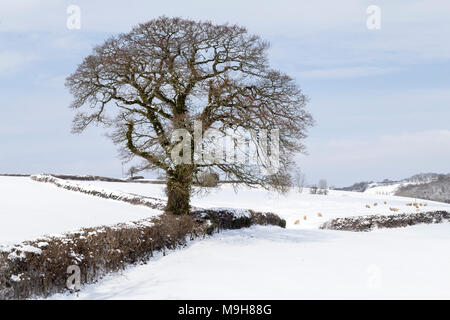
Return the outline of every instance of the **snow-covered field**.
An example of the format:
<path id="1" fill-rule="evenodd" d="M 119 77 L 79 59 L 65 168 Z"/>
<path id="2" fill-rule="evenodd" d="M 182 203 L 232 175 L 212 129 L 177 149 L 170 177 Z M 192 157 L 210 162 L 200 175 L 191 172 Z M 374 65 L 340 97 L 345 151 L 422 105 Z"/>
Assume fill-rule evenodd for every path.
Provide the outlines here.
<path id="1" fill-rule="evenodd" d="M 395 183 L 383 185 L 380 185 L 376 183 L 372 185 L 371 186 L 370 184 L 368 189 L 364 191 L 365 194 L 376 195 L 394 195 L 399 188 L 402 187 L 410 185 L 415 185 L 423 183 L 428 183 L 434 180 L 428 179 L 430 180 L 414 181 L 406 181 Z"/>
<path id="2" fill-rule="evenodd" d="M 140 220 L 160 213 L 159 211 L 140 206 L 136 206 L 116 201 L 99 198 L 61 189 L 51 184 L 36 182 L 27 177 L 0 177 L 0 245 L 16 243 L 26 240 L 32 240 L 43 235 L 58 234 L 86 227 L 115 224 L 123 222 Z"/>
<path id="3" fill-rule="evenodd" d="M 143 266 L 133 267 L 119 275 L 110 276 L 100 283 L 83 288 L 78 297 L 74 295 L 56 295 L 52 299 L 419 299 L 450 299 L 450 255 L 446 253 L 450 244 L 450 224 L 416 226 L 404 229 L 379 230 L 369 233 L 358 233 L 316 230 L 285 230 L 275 227 L 253 227 L 249 229 L 225 232 L 209 239 L 196 242 L 186 249 L 178 250 Z"/>
<path id="4" fill-rule="evenodd" d="M 398 213 L 416 212 L 417 208 L 405 205 L 415 200 L 376 193 L 362 193 L 339 191 L 331 191 L 329 195 L 311 195 L 307 188 L 301 194 L 294 190 L 286 195 L 273 194 L 263 190 L 243 188 L 236 193 L 229 184 L 204 195 L 193 196 L 192 205 L 202 207 L 223 207 L 246 208 L 277 213 L 287 221 L 287 229 L 272 227 L 253 227 L 249 229 L 223 232 L 208 239 L 193 242 L 186 248 L 175 251 L 166 256 L 151 260 L 147 265 L 130 267 L 121 274 L 112 274 L 98 284 L 83 287 L 78 299 L 196 299 L 226 299 L 369 298 L 450 298 L 450 255 L 446 253 L 450 245 L 450 224 L 422 225 L 402 229 L 378 230 L 368 233 L 321 230 L 317 229 L 323 222 L 338 217 L 377 214 L 396 214 L 388 208 L 399 208 Z M 27 178 L 0 177 L 0 244 L 29 240 L 42 235 L 66 232 L 83 227 L 112 224 L 145 218 L 160 213 L 160 211 L 65 190 L 48 183 L 37 182 Z M 161 198 L 165 198 L 163 185 L 134 183 L 88 182 L 71 182 L 87 187 Z M 421 211 L 450 210 L 450 205 L 430 201 L 416 200 L 428 205 Z M 59 295 L 52 298 L 78 298 L 73 295 Z"/>
<path id="5" fill-rule="evenodd" d="M 303 229 L 316 229 L 325 221 L 338 217 L 354 216 L 378 214 L 395 214 L 389 208 L 395 208 L 399 209 L 398 213 L 410 213 L 417 212 L 417 208 L 405 205 L 417 199 L 413 199 L 379 194 L 338 191 L 331 190 L 329 195 L 312 195 L 306 187 L 301 194 L 295 189 L 285 195 L 278 194 L 259 189 L 240 188 L 237 194 L 231 185 L 224 185 L 217 189 L 213 189 L 206 195 L 197 195 L 193 197 L 192 204 L 199 207 L 209 208 L 214 207 L 225 207 L 251 209 L 262 211 L 271 211 L 286 219 L 288 228 Z M 86 185 L 93 186 L 99 189 L 114 190 L 129 193 L 165 198 L 164 191 L 164 185 L 133 183 L 90 182 L 80 182 Z M 450 205 L 432 201 L 416 200 L 420 203 L 426 203 L 428 207 L 421 207 L 422 211 L 450 210 Z"/>
<path id="6" fill-rule="evenodd" d="M 375 195 L 394 195 L 394 194 L 400 186 L 405 185 L 406 184 L 400 183 L 397 183 L 388 185 L 382 186 L 377 186 L 368 188 L 364 193 L 366 194 Z"/>

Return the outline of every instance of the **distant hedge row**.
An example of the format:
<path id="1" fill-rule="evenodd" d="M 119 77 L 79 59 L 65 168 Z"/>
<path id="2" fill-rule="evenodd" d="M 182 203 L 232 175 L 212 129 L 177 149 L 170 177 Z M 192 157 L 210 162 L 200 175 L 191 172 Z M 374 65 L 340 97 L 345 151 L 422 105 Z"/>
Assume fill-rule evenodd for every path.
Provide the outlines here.
<path id="1" fill-rule="evenodd" d="M 389 215 L 385 216 L 379 215 L 351 217 L 339 218 L 328 221 L 321 225 L 319 229 L 340 230 L 346 231 L 365 232 L 371 231 L 380 228 L 397 228 L 411 226 L 419 224 L 430 224 L 446 222 L 450 222 L 450 213 L 445 211 L 437 211 L 435 212 Z"/>
<path id="2" fill-rule="evenodd" d="M 129 194 L 116 191 L 106 191 L 99 188 L 92 187 L 88 185 L 85 186 L 68 181 L 49 175 L 32 175 L 31 179 L 39 182 L 50 183 L 67 190 L 78 192 L 102 198 L 116 200 L 129 203 L 135 205 L 141 205 L 146 206 L 153 209 L 164 210 L 166 204 L 164 200 L 157 198 L 138 195 Z"/>

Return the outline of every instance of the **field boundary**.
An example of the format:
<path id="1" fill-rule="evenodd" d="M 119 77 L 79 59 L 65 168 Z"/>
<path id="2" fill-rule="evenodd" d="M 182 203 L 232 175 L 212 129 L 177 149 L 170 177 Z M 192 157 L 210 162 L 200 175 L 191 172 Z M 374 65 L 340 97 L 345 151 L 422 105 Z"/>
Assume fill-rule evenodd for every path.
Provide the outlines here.
<path id="1" fill-rule="evenodd" d="M 255 225 L 274 225 L 284 228 L 287 222 L 273 213 L 256 212 L 252 210 L 227 208 L 205 209 L 196 208 L 190 215 L 171 215 L 161 212 L 161 215 L 137 221 L 108 226 L 85 228 L 58 236 L 44 236 L 32 241 L 27 241 L 11 246 L 0 246 L 0 300 L 21 299 L 44 297 L 67 291 L 68 266 L 79 266 L 81 284 L 93 284 L 107 274 L 125 269 L 129 265 L 144 263 L 153 257 L 155 252 L 161 252 L 165 255 L 167 250 L 172 250 L 186 245 L 187 241 L 203 238 L 221 230 L 246 228 Z M 61 188 L 103 198 L 127 202 L 134 205 L 141 205 L 160 210 L 165 208 L 165 201 L 161 199 L 107 191 L 88 186 L 83 186 L 51 176 L 41 175 L 30 177 L 35 181 L 53 184 Z"/>
<path id="2" fill-rule="evenodd" d="M 159 210 L 164 210 L 166 205 L 166 201 L 162 199 L 158 198 L 138 195 L 109 190 L 102 189 L 87 185 L 85 186 L 50 175 L 33 175 L 29 177 L 34 181 L 46 183 L 50 183 L 58 187 L 71 191 L 80 192 L 85 194 L 102 198 L 120 201 L 129 203 L 133 205 L 140 205 Z"/>
<path id="3" fill-rule="evenodd" d="M 432 212 L 428 212 L 407 214 L 387 215 L 379 215 L 363 216 L 339 218 L 333 219 L 324 223 L 320 227 L 320 229 L 362 232 L 369 232 L 376 229 L 387 228 L 399 228 L 411 226 L 419 224 L 434 224 L 446 222 L 450 222 L 450 213 L 446 211 L 436 211 Z"/>
<path id="4" fill-rule="evenodd" d="M 134 222 L 90 228 L 86 228 L 60 236 L 46 237 L 7 247 L 0 247 L 0 300 L 21 299 L 44 297 L 67 291 L 66 282 L 69 276 L 67 272 L 69 266 L 76 266 L 80 267 L 80 284 L 93 284 L 109 273 L 124 270 L 127 266 L 146 262 L 153 257 L 155 252 L 161 252 L 164 256 L 167 250 L 173 250 L 186 245 L 188 241 L 204 238 L 208 235 L 224 230 L 245 228 L 254 225 L 276 225 L 284 228 L 286 224 L 284 220 L 273 214 L 257 212 L 250 210 L 241 210 L 221 208 L 216 210 L 197 211 L 190 215 L 183 215 L 179 216 L 166 214 Z"/>

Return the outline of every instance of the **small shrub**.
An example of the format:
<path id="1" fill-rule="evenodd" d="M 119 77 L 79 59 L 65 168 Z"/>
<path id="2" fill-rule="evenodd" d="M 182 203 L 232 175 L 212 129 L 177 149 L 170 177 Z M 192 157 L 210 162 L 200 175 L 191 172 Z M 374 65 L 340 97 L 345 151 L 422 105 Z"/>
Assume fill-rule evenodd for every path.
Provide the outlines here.
<path id="1" fill-rule="evenodd" d="M 203 187 L 214 188 L 212 187 L 217 187 L 219 183 L 219 175 L 216 173 L 206 172 L 204 172 L 200 174 L 198 178 L 198 184 Z"/>

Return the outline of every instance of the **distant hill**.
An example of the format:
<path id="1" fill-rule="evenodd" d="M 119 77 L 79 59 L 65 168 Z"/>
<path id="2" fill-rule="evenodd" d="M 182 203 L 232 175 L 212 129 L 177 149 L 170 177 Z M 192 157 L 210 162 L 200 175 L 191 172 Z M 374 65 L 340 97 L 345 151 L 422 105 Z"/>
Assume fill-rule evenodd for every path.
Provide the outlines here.
<path id="1" fill-rule="evenodd" d="M 351 185 L 353 186 L 339 188 L 335 188 L 335 190 L 346 191 L 358 192 L 362 192 L 366 191 L 373 182 L 361 182 Z"/>
<path id="2" fill-rule="evenodd" d="M 424 173 L 420 173 L 398 181 L 394 181 L 387 179 L 380 182 L 359 182 L 352 185 L 352 186 L 340 188 L 336 188 L 336 190 L 359 192 L 365 192 L 372 188 L 387 186 L 395 187 L 391 194 L 395 195 L 443 202 L 450 203 L 450 174 Z"/>
<path id="3" fill-rule="evenodd" d="M 402 186 L 395 192 L 395 195 L 416 198 L 424 199 L 443 202 L 450 203 L 450 175 L 438 175 L 438 177 L 428 182 L 421 183 L 417 184 L 410 184 Z"/>
<path id="4" fill-rule="evenodd" d="M 422 183 L 434 181 L 438 179 L 443 174 L 431 173 L 419 173 L 421 174 L 413 175 L 412 177 L 402 180 L 403 182 L 407 182 Z"/>
<path id="5" fill-rule="evenodd" d="M 351 186 L 347 187 L 335 188 L 335 190 L 346 191 L 361 192 L 365 192 L 367 189 L 376 187 L 381 186 L 386 186 L 401 183 L 401 181 L 394 181 L 387 179 L 384 180 L 380 182 L 372 182 L 374 181 L 368 182 L 360 182 L 356 183 Z"/>

